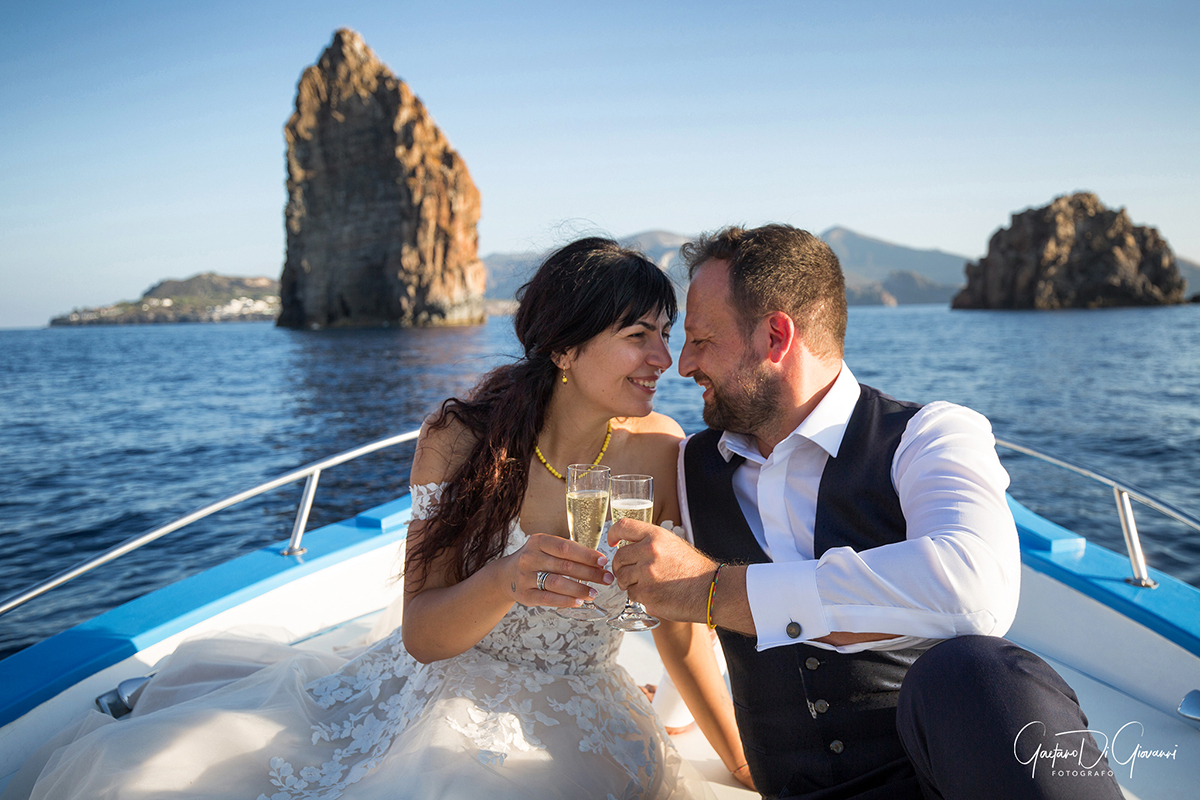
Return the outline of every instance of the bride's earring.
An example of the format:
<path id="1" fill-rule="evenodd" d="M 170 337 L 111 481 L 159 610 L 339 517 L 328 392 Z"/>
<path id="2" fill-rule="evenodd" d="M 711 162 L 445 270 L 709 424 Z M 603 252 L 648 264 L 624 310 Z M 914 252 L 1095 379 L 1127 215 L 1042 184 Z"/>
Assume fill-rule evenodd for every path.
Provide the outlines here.
<path id="1" fill-rule="evenodd" d="M 562 383 L 565 384 L 568 382 L 566 372 L 564 371 L 562 375 Z"/>

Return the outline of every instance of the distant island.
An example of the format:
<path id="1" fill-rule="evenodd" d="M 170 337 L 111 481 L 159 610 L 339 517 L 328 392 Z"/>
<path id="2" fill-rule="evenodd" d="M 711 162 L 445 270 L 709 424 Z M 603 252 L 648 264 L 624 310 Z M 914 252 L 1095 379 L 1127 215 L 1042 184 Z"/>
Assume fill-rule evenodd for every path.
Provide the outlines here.
<path id="1" fill-rule="evenodd" d="M 91 308 L 80 308 L 50 321 L 51 326 L 108 325 L 198 322 L 274 321 L 280 312 L 279 281 L 265 277 L 237 277 L 203 273 L 184 280 L 164 280 L 147 290 L 140 299 Z"/>
<path id="2" fill-rule="evenodd" d="M 911 248 L 866 236 L 839 226 L 819 234 L 839 256 L 846 278 L 848 302 L 853 305 L 899 305 L 923 303 L 947 304 L 966 284 L 965 268 L 970 258 L 941 251 Z M 183 281 L 167 279 L 152 287 L 138 300 L 80 309 L 51 320 L 53 326 L 187 322 L 274 321 L 280 312 L 279 281 L 264 277 L 246 278 L 205 273 Z M 515 309 L 515 293 L 537 268 L 544 254 L 523 251 L 519 253 L 494 253 L 481 258 L 488 274 L 484 310 L 490 316 L 511 314 Z M 678 250 L 690 237 L 656 229 L 621 239 L 623 244 L 643 252 L 669 274 L 681 289 L 687 285 L 686 271 Z M 1200 286 L 1200 264 L 1176 257 L 1177 268 L 1191 287 Z M 1194 295 L 1193 302 L 1200 302 L 1200 294 Z"/>
<path id="3" fill-rule="evenodd" d="M 966 284 L 965 269 L 969 257 L 939 251 L 911 248 L 866 236 L 838 225 L 819 234 L 839 258 L 845 275 L 848 301 L 851 305 L 894 305 L 925 303 L 948 304 L 953 296 Z M 486 299 L 511 299 L 540 263 L 543 254 L 532 252 L 495 253 L 482 257 L 488 273 Z M 679 256 L 679 248 L 692 237 L 661 230 L 653 230 L 620 239 L 621 244 L 644 253 L 668 273 L 680 288 L 687 286 L 686 268 Z"/>

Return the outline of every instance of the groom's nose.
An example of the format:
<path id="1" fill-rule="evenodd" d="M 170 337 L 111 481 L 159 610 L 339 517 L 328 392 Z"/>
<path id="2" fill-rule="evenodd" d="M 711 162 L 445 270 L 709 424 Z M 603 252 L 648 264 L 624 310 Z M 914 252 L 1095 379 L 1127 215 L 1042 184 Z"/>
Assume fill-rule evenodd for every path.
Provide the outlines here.
<path id="1" fill-rule="evenodd" d="M 694 354 L 693 344 L 685 340 L 679 359 L 678 368 L 679 372 L 682 377 L 688 377 L 695 371 Z"/>

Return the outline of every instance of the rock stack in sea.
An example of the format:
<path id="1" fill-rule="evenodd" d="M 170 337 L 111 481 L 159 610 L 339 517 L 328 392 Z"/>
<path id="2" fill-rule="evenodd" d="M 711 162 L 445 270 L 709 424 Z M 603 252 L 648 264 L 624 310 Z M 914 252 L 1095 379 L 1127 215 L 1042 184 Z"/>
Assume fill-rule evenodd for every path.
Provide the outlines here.
<path id="1" fill-rule="evenodd" d="M 413 91 L 380 61 L 355 31 L 340 29 L 315 66 L 306 69 L 299 82 L 293 114 L 286 125 L 289 200 L 286 208 L 287 256 L 281 279 L 281 326 L 303 328 L 474 324 L 484 321 L 483 300 L 486 274 L 477 254 L 477 226 L 481 199 L 464 163 Z"/>
<path id="2" fill-rule="evenodd" d="M 990 241 L 987 255 L 978 262 L 966 265 L 968 284 L 953 300 L 953 308 L 1022 309 L 1054 309 L 1177 304 L 1184 301 L 1185 285 L 1169 245 L 1155 228 L 1134 225 L 1124 209 L 1108 210 L 1094 193 L 1079 193 L 1056 198 L 1049 206 L 1012 215 L 1010 228 L 999 230 Z"/>

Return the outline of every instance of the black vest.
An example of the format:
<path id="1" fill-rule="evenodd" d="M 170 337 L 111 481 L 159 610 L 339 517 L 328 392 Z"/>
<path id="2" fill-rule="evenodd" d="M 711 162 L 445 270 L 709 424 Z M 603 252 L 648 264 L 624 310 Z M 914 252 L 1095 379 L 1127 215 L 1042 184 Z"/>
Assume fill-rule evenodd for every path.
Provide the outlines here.
<path id="1" fill-rule="evenodd" d="M 905 757 L 896 732 L 895 711 L 901 681 L 921 650 L 877 651 L 844 654 L 803 644 L 773 647 L 758 653 L 755 638 L 718 629 L 729 670 L 737 721 L 756 788 L 767 797 L 797 795 L 848 782 Z M 906 524 L 890 478 L 892 459 L 908 423 L 920 406 L 902 402 L 863 385 L 836 458 L 829 458 L 819 485 L 814 540 L 816 558 L 833 547 L 849 546 L 858 551 L 905 539 Z M 697 548 L 719 561 L 744 564 L 768 562 L 741 512 L 732 487 L 733 473 L 744 459 L 736 455 L 727 463 L 716 447 L 722 432 L 710 429 L 693 436 L 686 446 L 684 462 L 690 520 Z"/>

